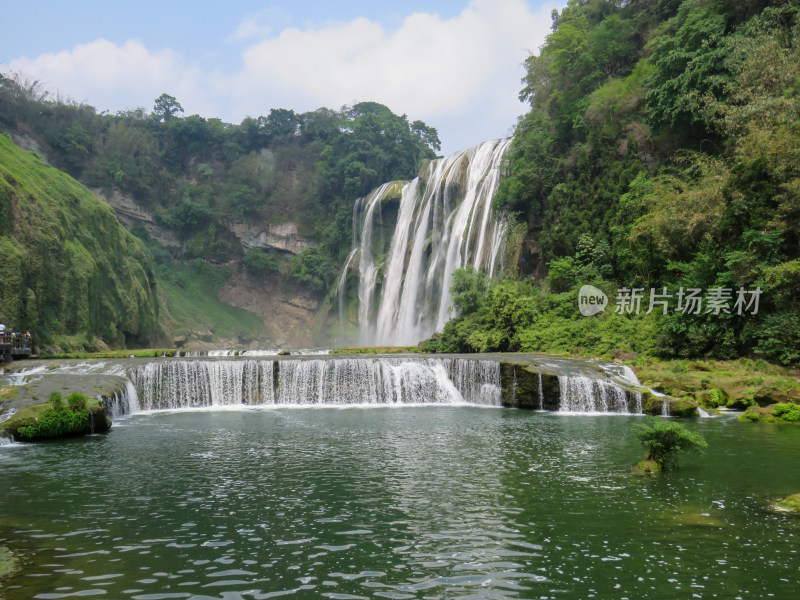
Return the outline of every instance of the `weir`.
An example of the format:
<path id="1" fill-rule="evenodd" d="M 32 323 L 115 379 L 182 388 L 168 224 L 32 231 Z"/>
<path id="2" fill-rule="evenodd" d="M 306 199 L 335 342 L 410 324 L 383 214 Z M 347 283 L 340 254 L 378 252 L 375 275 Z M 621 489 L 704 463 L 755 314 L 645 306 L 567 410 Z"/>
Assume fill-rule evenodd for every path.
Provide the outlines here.
<path id="1" fill-rule="evenodd" d="M 343 358 L 339 359 L 255 360 L 175 360 L 147 363 L 129 370 L 134 390 L 128 389 L 116 401 L 113 410 L 118 414 L 146 410 L 242 405 L 289 405 L 426 404 L 431 403 L 500 405 L 500 371 L 498 362 L 482 360 L 390 358 Z"/>
<path id="2" fill-rule="evenodd" d="M 491 210 L 491 202 L 499 184 L 504 155 L 512 141 L 508 138 L 488 142 L 429 163 L 420 176 L 409 182 L 388 182 L 354 204 L 353 248 L 339 277 L 337 292 L 340 320 L 346 320 L 345 302 L 357 294 L 357 310 L 358 344 L 363 345 L 414 345 L 442 327 L 450 317 L 451 301 L 449 287 L 454 270 L 470 265 L 492 275 L 499 265 L 505 225 Z M 350 279 L 357 279 L 355 285 L 349 284 Z"/>
<path id="3" fill-rule="evenodd" d="M 321 357 L 162 359 L 140 363 L 127 367 L 127 383 L 104 403 L 113 417 L 142 411 L 231 406 L 460 404 L 529 408 L 565 412 L 642 413 L 642 395 L 614 365 L 601 365 L 564 359 L 550 359 L 541 363 L 511 363 L 496 358 L 478 357 L 386 356 L 364 357 Z"/>

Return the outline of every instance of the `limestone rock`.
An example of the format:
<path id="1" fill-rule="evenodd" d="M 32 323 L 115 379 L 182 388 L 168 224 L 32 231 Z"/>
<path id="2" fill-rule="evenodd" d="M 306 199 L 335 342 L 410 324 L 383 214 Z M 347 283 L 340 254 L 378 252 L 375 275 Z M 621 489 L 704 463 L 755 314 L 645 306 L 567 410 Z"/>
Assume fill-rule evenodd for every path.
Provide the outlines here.
<path id="1" fill-rule="evenodd" d="M 297 224 L 293 222 L 286 222 L 277 224 L 270 223 L 260 227 L 250 223 L 238 223 L 230 225 L 230 229 L 239 240 L 243 247 L 251 249 L 273 249 L 299 255 L 302 251 L 317 245 L 299 236 Z"/>

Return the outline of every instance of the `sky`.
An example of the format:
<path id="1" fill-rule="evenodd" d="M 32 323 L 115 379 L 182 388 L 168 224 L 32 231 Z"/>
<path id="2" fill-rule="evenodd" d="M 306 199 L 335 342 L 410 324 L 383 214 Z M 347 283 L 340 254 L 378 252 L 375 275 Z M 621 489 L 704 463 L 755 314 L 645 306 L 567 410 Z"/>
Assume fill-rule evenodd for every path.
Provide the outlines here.
<path id="1" fill-rule="evenodd" d="M 552 9 L 564 6 L 567 0 L 405 0 L 401 2 L 296 0 L 162 1 L 81 0 L 76 2 L 31 0 L 10 3 L 3 9 L 5 26 L 0 41 L 0 72 L 42 82 L 47 90 L 111 113 L 140 106 L 152 111 L 154 98 L 165 92 L 176 97 L 188 115 L 197 114 L 239 124 L 245 116 L 267 115 L 272 107 L 303 112 L 323 107 L 336 109 L 362 101 L 377 101 L 413 121 L 419 119 L 438 129 L 444 154 L 510 134 L 518 116 L 527 110 L 518 99 L 525 57 L 539 49 L 550 29 Z"/>

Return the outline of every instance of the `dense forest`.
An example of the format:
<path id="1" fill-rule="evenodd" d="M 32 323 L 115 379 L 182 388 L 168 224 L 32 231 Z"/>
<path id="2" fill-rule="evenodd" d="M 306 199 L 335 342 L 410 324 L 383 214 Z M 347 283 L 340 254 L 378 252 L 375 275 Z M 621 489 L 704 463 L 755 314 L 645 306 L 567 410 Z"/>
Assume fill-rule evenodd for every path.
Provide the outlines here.
<path id="1" fill-rule="evenodd" d="M 154 254 L 156 274 L 166 299 L 165 326 L 175 334 L 200 329 L 212 329 L 214 338 L 266 337 L 264 327 L 255 316 L 219 302 L 217 294 L 234 273 L 241 273 L 263 287 L 288 286 L 321 298 L 331 285 L 351 243 L 352 201 L 386 180 L 413 178 L 423 161 L 434 158 L 440 146 L 436 130 L 419 121 L 410 122 L 379 103 L 363 102 L 337 110 L 323 108 L 302 114 L 286 109 L 271 109 L 267 116 L 247 117 L 238 126 L 194 115 L 186 117 L 178 100 L 166 93 L 157 98 L 151 111 L 142 108 L 101 115 L 91 106 L 52 96 L 39 83 L 19 74 L 0 76 L 0 128 L 35 150 L 50 164 L 65 171 L 105 199 L 120 195 L 138 212 L 151 215 L 157 236 L 139 223 L 130 228 Z M 301 251 L 288 252 L 266 248 L 245 248 L 232 230 L 239 224 L 280 224 L 290 222 L 307 244 Z M 65 322 L 53 322 L 53 333 L 79 333 Z M 24 318 L 15 327 L 33 327 Z M 114 344 L 118 340 L 101 335 L 103 342 Z"/>
<path id="2" fill-rule="evenodd" d="M 530 110 L 518 123 L 509 160 L 509 173 L 495 199 L 495 206 L 526 226 L 527 236 L 519 252 L 519 277 L 491 283 L 475 272 L 460 272 L 453 285 L 458 316 L 424 347 L 439 351 L 542 350 L 604 354 L 620 350 L 670 356 L 760 356 L 786 364 L 800 361 L 800 10 L 797 0 L 777 1 L 681 0 L 570 0 L 565 10 L 553 14 L 553 28 L 539 54 L 528 57 L 520 98 L 530 101 Z M 582 317 L 577 309 L 579 287 L 589 283 L 604 291 L 616 307 L 593 317 Z M 706 303 L 680 310 L 692 289 Z M 640 290 L 638 304 L 631 302 L 631 290 Z"/>

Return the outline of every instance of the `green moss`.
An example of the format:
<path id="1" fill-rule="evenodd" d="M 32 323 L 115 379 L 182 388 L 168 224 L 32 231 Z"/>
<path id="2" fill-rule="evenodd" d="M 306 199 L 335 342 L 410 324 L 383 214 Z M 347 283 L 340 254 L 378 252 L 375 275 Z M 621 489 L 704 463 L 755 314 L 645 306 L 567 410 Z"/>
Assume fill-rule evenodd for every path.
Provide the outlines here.
<path id="1" fill-rule="evenodd" d="M 158 265 L 157 280 L 164 295 L 168 309 L 163 317 L 166 325 L 174 336 L 188 336 L 199 331 L 210 331 L 213 338 L 222 339 L 238 338 L 242 341 L 267 338 L 268 334 L 262 318 L 248 311 L 222 302 L 218 297 L 218 291 L 224 284 L 230 273 L 222 268 L 214 267 L 201 261 L 188 264 L 172 263 Z"/>
<path id="2" fill-rule="evenodd" d="M 19 395 L 19 391 L 17 386 L 0 386 L 0 401 L 13 399 Z"/>
<path id="3" fill-rule="evenodd" d="M 646 476 L 653 475 L 660 473 L 663 469 L 662 465 L 657 462 L 656 460 L 646 459 L 641 461 L 634 467 L 633 472 L 636 475 Z"/>
<path id="4" fill-rule="evenodd" d="M 502 405 L 506 407 L 532 409 L 559 410 L 559 382 L 557 376 L 549 373 L 540 373 L 525 363 L 501 362 Z M 540 376 L 542 396 L 540 396 Z"/>
<path id="5" fill-rule="evenodd" d="M 70 394 L 65 403 L 57 392 L 53 392 L 49 402 L 28 407 L 18 412 L 10 419 L 0 424 L 0 428 L 6 431 L 20 441 L 30 441 L 90 433 L 107 431 L 111 424 L 101 403 L 97 398 L 80 394 Z"/>
<path id="6" fill-rule="evenodd" d="M 19 566 L 19 562 L 16 556 L 6 546 L 0 546 L 0 581 L 15 572 Z"/>
<path id="7" fill-rule="evenodd" d="M 176 349 L 123 349 L 121 350 L 107 350 L 99 352 L 70 352 L 55 354 L 46 354 L 41 356 L 41 358 L 50 359 L 89 359 L 112 358 L 128 358 L 132 357 L 143 358 L 171 357 L 175 355 Z"/>
<path id="8" fill-rule="evenodd" d="M 800 493 L 798 493 L 776 502 L 773 506 L 774 509 L 780 512 L 788 512 L 796 514 L 800 514 Z"/>
<path id="9" fill-rule="evenodd" d="M 0 428 L 10 432 L 15 431 L 17 427 L 33 423 L 44 410 L 48 409 L 50 405 L 46 403 L 42 403 L 25 408 L 14 414 L 12 418 L 0 424 Z"/>
<path id="10" fill-rule="evenodd" d="M 800 424 L 800 405 L 785 403 L 779 403 L 763 407 L 761 406 L 750 406 L 739 418 L 740 421 Z"/>
<path id="11" fill-rule="evenodd" d="M 663 393 L 678 397 L 690 396 L 707 409 L 719 406 L 740 410 L 744 410 L 755 403 L 754 396 L 758 396 L 762 405 L 789 401 L 800 402 L 800 379 L 794 370 L 762 361 L 743 359 L 732 361 L 705 361 L 659 360 L 646 357 L 632 362 L 642 383 Z"/>
<path id="12" fill-rule="evenodd" d="M 644 390 L 642 398 L 643 412 L 649 415 L 657 416 L 663 414 L 664 402 L 669 403 L 669 415 L 675 417 L 694 417 L 698 416 L 698 404 L 693 398 L 689 397 L 676 398 L 669 396 L 656 396 Z"/>
<path id="13" fill-rule="evenodd" d="M 63 172 L 48 166 L 14 145 L 7 136 L 0 138 L 0 272 L 0 304 L 3 308 L 3 319 L 18 329 L 31 331 L 41 345 L 48 345 L 56 335 L 81 335 L 117 346 L 146 344 L 162 335 L 159 325 L 159 304 L 156 293 L 151 255 L 144 245 L 121 226 L 110 207 L 93 196 L 91 192 Z"/>
<path id="14" fill-rule="evenodd" d="M 663 522 L 670 527 L 678 526 L 696 528 L 712 528 L 717 529 L 729 526 L 723 520 L 707 512 L 694 504 L 668 509 L 658 515 L 659 520 Z"/>

